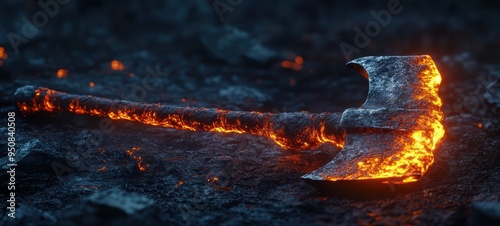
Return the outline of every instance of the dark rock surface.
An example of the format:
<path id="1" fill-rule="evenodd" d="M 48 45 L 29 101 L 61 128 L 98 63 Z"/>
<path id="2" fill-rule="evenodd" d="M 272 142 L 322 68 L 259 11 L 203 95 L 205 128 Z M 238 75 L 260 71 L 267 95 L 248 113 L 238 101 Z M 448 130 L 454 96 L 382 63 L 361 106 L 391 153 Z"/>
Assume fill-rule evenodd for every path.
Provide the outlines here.
<path id="1" fill-rule="evenodd" d="M 207 49 L 213 56 L 232 64 L 241 64 L 244 58 L 250 59 L 261 63 L 265 63 L 277 55 L 275 52 L 265 47 L 260 43 L 250 38 L 249 34 L 234 27 L 223 26 L 219 28 L 213 27 L 209 27 L 200 35 L 201 41 Z"/>
<path id="2" fill-rule="evenodd" d="M 52 225 L 70 217 L 74 222 L 89 207 L 99 202 L 81 200 L 111 189 L 122 189 L 121 200 L 145 195 L 159 207 L 160 220 L 163 224 L 184 225 L 214 224 L 307 225 L 355 224 L 390 225 L 414 224 L 425 225 L 459 225 L 471 222 L 482 212 L 473 203 L 490 202 L 497 203 L 500 199 L 500 159 L 498 78 L 500 63 L 500 3 L 493 1 L 475 2 L 467 1 L 400 1 L 403 12 L 391 15 L 391 21 L 359 51 L 349 56 L 430 54 L 444 77 L 440 91 L 444 104 L 446 134 L 435 153 L 435 162 L 420 181 L 410 190 L 396 188 L 388 197 L 367 197 L 359 194 L 373 187 L 365 186 L 347 196 L 322 194 L 301 180 L 300 176 L 326 164 L 340 151 L 328 145 L 302 152 L 287 152 L 269 140 L 249 135 L 181 131 L 152 127 L 124 121 L 114 121 L 109 125 L 100 118 L 63 114 L 38 114 L 27 118 L 16 112 L 16 140 L 19 153 L 26 153 L 16 171 L 16 221 L 2 215 L 2 221 L 19 225 Z M 29 84 L 72 93 L 182 106 L 213 107 L 234 110 L 335 112 L 362 105 L 366 97 L 368 83 L 363 77 L 345 67 L 346 57 L 339 46 L 343 42 L 355 46 L 356 26 L 363 30 L 368 22 L 377 20 L 369 13 L 387 9 L 387 2 L 281 1 L 245 0 L 225 11 L 222 21 L 210 1 L 128 1 L 74 0 L 60 6 L 58 11 L 32 38 L 23 33 L 23 16 L 29 20 L 42 8 L 34 1 L 2 0 L 0 4 L 0 45 L 8 56 L 0 56 L 0 133 L 7 134 L 7 112 L 16 111 L 13 94 L 18 87 Z M 0 175 L 0 200 L 8 200 L 8 174 Z M 243 34 L 232 40 L 242 48 L 221 47 L 217 44 L 235 34 Z M 26 38 L 15 50 L 8 37 L 11 32 Z M 124 70 L 111 70 L 111 60 L 118 60 L 124 64 Z M 67 69 L 68 74 L 61 79 L 56 76 L 58 69 Z M 4 138 L 0 141 L 1 150 L 6 150 L 7 142 Z M 297 66 L 283 68 L 283 61 Z M 302 65 L 295 61 L 297 55 L 303 58 Z M 7 151 L 0 151 L 0 158 L 6 157 Z M 106 214 L 107 220 L 115 220 L 112 214 Z"/>
<path id="3" fill-rule="evenodd" d="M 27 172 L 31 170 L 31 172 L 39 171 L 44 169 L 36 167 L 31 167 L 36 165 L 43 166 L 49 166 L 54 161 L 60 161 L 65 159 L 60 152 L 55 151 L 49 147 L 45 147 L 39 140 L 35 138 L 25 143 L 16 151 L 16 155 L 15 160 L 17 161 L 12 162 L 20 167 L 25 168 Z M 6 165 L 11 162 L 9 161 L 7 155 L 0 160 L 3 170 L 7 170 L 10 168 Z M 51 170 L 49 168 L 44 170 Z"/>
<path id="4" fill-rule="evenodd" d="M 108 190 L 95 193 L 83 200 L 77 205 L 66 212 L 63 217 L 61 224 L 66 225 L 125 225 L 157 225 L 161 224 L 160 213 L 159 209 L 155 202 L 147 197 L 132 193 L 127 193 L 120 190 Z"/>
<path id="5" fill-rule="evenodd" d="M 472 213 L 471 218 L 470 218 L 468 223 L 471 225 L 499 225 L 500 223 L 500 203 L 496 202 L 497 203 L 491 202 L 477 202 L 479 203 L 474 203 L 472 206 Z"/>
<path id="6" fill-rule="evenodd" d="M 11 218 L 6 215 L 2 216 L 0 223 L 2 225 L 19 225 L 19 226 L 23 225 L 27 226 L 46 225 L 54 225 L 58 222 L 56 217 L 49 211 L 44 210 L 25 204 L 19 206 L 16 211 L 16 219 Z"/>

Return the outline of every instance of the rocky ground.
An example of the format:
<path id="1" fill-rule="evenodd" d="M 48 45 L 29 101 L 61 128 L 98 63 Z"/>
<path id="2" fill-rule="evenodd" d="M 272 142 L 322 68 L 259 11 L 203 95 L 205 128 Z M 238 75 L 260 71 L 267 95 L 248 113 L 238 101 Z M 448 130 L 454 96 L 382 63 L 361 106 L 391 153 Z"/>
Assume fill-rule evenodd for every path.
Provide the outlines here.
<path id="1" fill-rule="evenodd" d="M 500 52 L 499 3 L 488 1 L 482 4 L 446 1 L 432 3 L 401 1 L 400 8 L 365 46 L 355 44 L 356 26 L 362 29 L 372 21 L 378 21 L 369 11 L 390 10 L 386 2 L 368 4 L 358 0 L 348 3 L 281 1 L 271 4 L 264 1 L 140 1 L 70 1 L 50 7 L 54 14 L 33 22 L 33 16 L 45 11 L 33 1 L 6 0 L 0 3 L 0 56 L 0 132 L 7 135 L 7 112 L 15 111 L 18 164 L 16 171 L 16 220 L 9 218 L 7 209 L 2 207 L 1 225 L 69 225 L 107 223 L 196 225 L 201 224 L 265 224 L 317 225 L 330 224 L 408 224 L 431 225 L 496 224 L 500 221 L 499 108 Z M 286 151 L 267 139 L 249 135 L 180 131 L 118 121 L 103 129 L 101 118 L 63 114 L 39 114 L 25 117 L 16 110 L 13 94 L 18 87 L 29 84 L 73 93 L 172 105 L 214 107 L 233 110 L 333 112 L 362 105 L 369 85 L 363 77 L 345 67 L 346 59 L 369 55 L 408 55 L 430 54 L 444 77 L 440 92 L 444 105 L 446 134 L 435 153 L 435 162 L 423 178 L 408 188 L 398 187 L 386 196 L 372 196 L 367 185 L 347 194 L 325 194 L 308 185 L 299 177 L 329 162 L 340 150 L 327 145 L 303 152 Z M 1 200 L 9 200 L 8 173 L 1 174 Z M 7 138 L 1 140 L 0 164 L 7 171 Z M 343 54 L 341 44 L 346 43 L 358 49 L 351 54 Z"/>

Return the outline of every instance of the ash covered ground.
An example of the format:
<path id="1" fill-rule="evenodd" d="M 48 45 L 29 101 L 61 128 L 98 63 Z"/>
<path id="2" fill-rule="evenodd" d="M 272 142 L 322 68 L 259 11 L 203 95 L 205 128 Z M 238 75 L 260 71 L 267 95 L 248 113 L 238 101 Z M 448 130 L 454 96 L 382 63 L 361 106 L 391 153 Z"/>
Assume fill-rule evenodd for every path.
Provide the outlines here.
<path id="1" fill-rule="evenodd" d="M 500 2 L 473 3 L 462 1 L 401 1 L 394 7 L 395 1 L 366 2 L 298 1 L 181 1 L 61 1 L 43 8 L 34 1 L 3 0 L 0 4 L 0 45 L 4 50 L 0 57 L 0 130 L 2 134 L 0 158 L 3 171 L 7 171 L 7 113 L 15 110 L 18 163 L 16 170 L 16 220 L 7 216 L 9 174 L 1 174 L 2 225 L 64 225 L 109 223 L 194 225 L 203 224 L 265 224 L 317 225 L 330 224 L 385 224 L 451 225 L 499 223 L 500 187 L 499 118 L 500 96 L 498 89 L 500 74 Z M 363 189 L 347 196 L 341 194 L 327 195 L 306 184 L 299 177 L 329 162 L 340 150 L 327 145 L 303 152 L 286 151 L 267 139 L 248 135 L 182 131 L 148 126 L 130 122 L 114 121 L 108 125 L 100 118 L 62 114 L 40 114 L 24 117 L 16 110 L 13 94 L 17 88 L 27 84 L 73 93 L 162 104 L 269 112 L 299 111 L 336 112 L 361 105 L 366 97 L 368 82 L 360 75 L 344 66 L 348 59 L 371 55 L 409 55 L 430 54 L 444 77 L 440 91 L 444 104 L 446 135 L 435 153 L 435 161 L 424 177 L 409 190 L 397 189 L 387 197 L 365 196 Z M 363 42 L 357 29 L 370 34 Z M 377 17 L 381 9 L 389 13 L 390 17 Z"/>

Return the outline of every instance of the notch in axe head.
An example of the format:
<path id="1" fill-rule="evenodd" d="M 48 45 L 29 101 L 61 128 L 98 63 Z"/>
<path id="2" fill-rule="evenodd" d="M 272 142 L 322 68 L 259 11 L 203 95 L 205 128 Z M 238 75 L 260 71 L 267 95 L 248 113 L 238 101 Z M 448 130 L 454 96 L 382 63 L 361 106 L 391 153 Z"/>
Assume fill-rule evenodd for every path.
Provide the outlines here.
<path id="1" fill-rule="evenodd" d="M 411 182 L 419 179 L 433 162 L 433 152 L 437 144 L 444 134 L 444 130 L 442 125 L 443 115 L 440 109 L 442 104 L 437 92 L 442 78 L 430 56 L 372 56 L 364 57 L 348 62 L 347 66 L 356 70 L 369 80 L 369 90 L 367 99 L 363 105 L 359 108 L 348 109 L 342 113 L 340 120 L 340 127 L 346 131 L 346 138 L 344 147 L 333 160 L 323 167 L 301 177 L 312 184 L 314 181 L 375 180 L 382 182 L 397 183 Z"/>
<path id="2" fill-rule="evenodd" d="M 155 104 L 150 104 L 80 95 L 69 94 L 42 87 L 25 86 L 18 89 L 15 94 L 19 110 L 24 113 L 44 111 L 49 112 L 57 111 L 91 115 L 140 122 L 146 124 L 186 130 L 241 133 L 247 133 L 267 137 L 273 140 L 282 147 L 293 150 L 308 150 L 324 143 L 330 143 L 344 148 L 329 164 L 302 177 L 308 181 L 324 181 L 365 180 L 372 179 L 400 183 L 418 180 L 433 162 L 433 151 L 444 134 L 442 123 L 443 115 L 440 109 L 442 104 L 437 92 L 441 81 L 440 75 L 430 56 L 421 56 L 394 56 L 364 57 L 350 62 L 346 65 L 353 68 L 369 79 L 369 92 L 366 102 L 359 108 L 347 110 L 341 113 L 310 113 L 306 112 L 272 113 L 233 111 L 205 108 L 183 107 Z"/>

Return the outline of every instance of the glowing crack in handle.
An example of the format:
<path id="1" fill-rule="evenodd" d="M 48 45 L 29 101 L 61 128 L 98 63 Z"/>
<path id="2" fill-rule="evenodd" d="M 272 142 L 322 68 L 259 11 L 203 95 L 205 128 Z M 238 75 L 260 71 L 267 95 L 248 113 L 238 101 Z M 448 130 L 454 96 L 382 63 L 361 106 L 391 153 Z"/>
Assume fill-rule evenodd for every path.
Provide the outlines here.
<path id="1" fill-rule="evenodd" d="M 338 126 L 341 113 L 324 113 L 314 114 L 306 112 L 282 113 L 267 113 L 221 110 L 212 108 L 181 107 L 156 104 L 149 104 L 120 100 L 115 100 L 85 95 L 75 95 L 57 91 L 42 87 L 25 86 L 18 89 L 15 94 L 19 110 L 23 113 L 43 112 L 68 112 L 87 115 L 105 117 L 116 120 L 120 119 L 139 122 L 150 125 L 186 130 L 234 133 L 244 133 L 268 137 L 284 148 L 292 150 L 305 150 L 314 148 L 323 143 L 330 143 L 339 147 L 343 147 L 344 133 Z"/>

